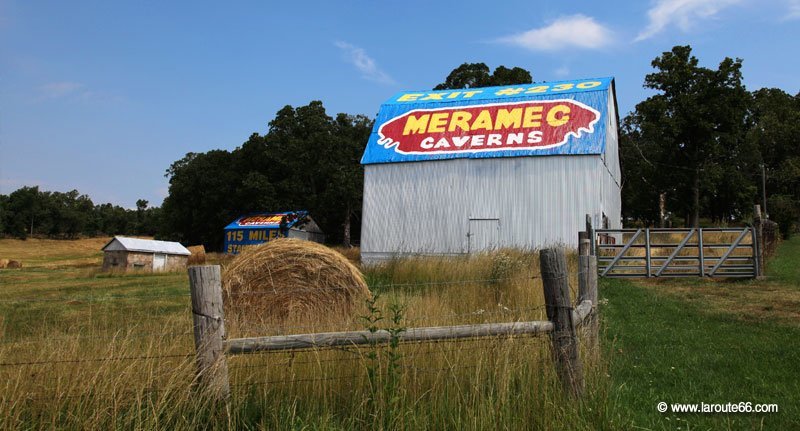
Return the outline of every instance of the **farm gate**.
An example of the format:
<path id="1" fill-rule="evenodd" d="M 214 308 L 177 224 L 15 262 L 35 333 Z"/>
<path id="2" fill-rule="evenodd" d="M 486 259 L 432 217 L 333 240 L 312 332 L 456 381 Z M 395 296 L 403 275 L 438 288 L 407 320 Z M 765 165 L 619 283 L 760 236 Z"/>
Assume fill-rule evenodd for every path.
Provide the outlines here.
<path id="1" fill-rule="evenodd" d="M 594 230 L 594 246 L 600 276 L 621 278 L 682 277 L 745 278 L 753 278 L 759 276 L 757 231 L 752 227 L 735 228 L 676 228 L 598 229 Z"/>

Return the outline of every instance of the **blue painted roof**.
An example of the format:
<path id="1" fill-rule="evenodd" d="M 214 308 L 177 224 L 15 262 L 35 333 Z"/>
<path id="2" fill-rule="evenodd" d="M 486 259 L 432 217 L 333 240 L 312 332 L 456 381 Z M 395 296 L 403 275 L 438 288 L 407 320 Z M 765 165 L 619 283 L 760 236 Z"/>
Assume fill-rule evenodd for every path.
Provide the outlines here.
<path id="1" fill-rule="evenodd" d="M 308 215 L 308 211 L 301 210 L 297 211 L 292 211 L 265 213 L 255 213 L 242 216 L 238 218 L 225 227 L 225 230 L 232 229 L 278 229 L 280 226 L 280 221 L 283 216 L 287 217 L 287 228 L 291 228 L 298 223 L 304 221 Z"/>
<path id="2" fill-rule="evenodd" d="M 576 154 L 599 154 L 604 153 L 609 111 L 608 106 L 612 77 L 494 87 L 436 91 L 401 92 L 395 95 L 381 106 L 363 156 L 361 164 L 386 163 L 463 158 L 484 158 Z"/>

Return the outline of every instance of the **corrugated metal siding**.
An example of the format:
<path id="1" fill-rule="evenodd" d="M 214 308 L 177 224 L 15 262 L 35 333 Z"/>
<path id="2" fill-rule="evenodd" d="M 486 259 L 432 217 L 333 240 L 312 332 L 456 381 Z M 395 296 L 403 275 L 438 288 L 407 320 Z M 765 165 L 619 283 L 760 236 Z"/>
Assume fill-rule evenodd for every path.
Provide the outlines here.
<path id="1" fill-rule="evenodd" d="M 621 222 L 621 172 L 618 151 L 618 134 L 616 104 L 614 97 L 613 82 L 612 87 L 608 94 L 609 100 L 608 104 L 609 110 L 607 117 L 608 126 L 605 152 L 603 156 L 604 167 L 603 178 L 603 210 L 609 220 L 609 228 L 615 229 L 622 227 Z"/>
<path id="2" fill-rule="evenodd" d="M 361 245 L 362 259 L 368 262 L 410 253 L 431 254 L 459 254 L 468 252 L 469 242 L 467 236 L 470 218 L 499 218 L 500 224 L 498 245 L 502 247 L 535 248 L 553 244 L 577 245 L 577 232 L 585 228 L 585 213 L 598 218 L 602 210 L 610 217 L 618 210 L 619 191 L 608 185 L 606 178 L 611 178 L 599 156 L 559 156 L 505 158 L 476 160 L 468 159 L 369 165 L 365 166 L 365 177 Z"/>

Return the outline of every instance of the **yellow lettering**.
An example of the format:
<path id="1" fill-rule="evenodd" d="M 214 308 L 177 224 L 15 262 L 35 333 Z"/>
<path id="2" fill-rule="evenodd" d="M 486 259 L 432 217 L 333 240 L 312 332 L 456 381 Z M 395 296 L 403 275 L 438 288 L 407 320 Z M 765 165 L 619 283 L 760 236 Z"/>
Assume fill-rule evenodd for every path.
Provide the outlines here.
<path id="1" fill-rule="evenodd" d="M 473 130 L 483 129 L 488 131 L 492 130 L 492 123 L 491 114 L 486 110 L 481 110 L 474 122 L 472 124 L 470 130 L 475 131 Z"/>
<path id="2" fill-rule="evenodd" d="M 416 101 L 419 97 L 424 96 L 424 93 L 406 93 L 398 98 L 397 101 L 403 102 L 406 101 Z"/>
<path id="3" fill-rule="evenodd" d="M 445 112 L 443 113 L 436 113 L 432 114 L 430 122 L 427 129 L 429 133 L 441 133 L 445 131 L 445 126 L 447 123 L 449 113 Z"/>
<path id="4" fill-rule="evenodd" d="M 569 120 L 570 107 L 565 105 L 556 105 L 549 110 L 547 114 L 547 122 L 550 126 L 557 127 L 566 124 Z"/>
<path id="5" fill-rule="evenodd" d="M 469 121 L 472 117 L 471 113 L 463 111 L 455 111 L 452 116 L 448 128 L 448 132 L 453 132 L 457 127 L 464 131 L 470 131 Z"/>
<path id="6" fill-rule="evenodd" d="M 249 234 L 249 238 L 248 238 L 250 241 L 259 240 L 260 235 L 261 231 L 250 231 Z"/>
<path id="7" fill-rule="evenodd" d="M 524 116 L 523 125 L 524 128 L 540 127 L 541 125 L 542 112 L 543 108 L 542 106 L 530 106 L 525 108 L 525 112 Z"/>
<path id="8" fill-rule="evenodd" d="M 499 109 L 496 116 L 494 128 L 496 130 L 507 128 L 519 128 L 521 124 L 522 120 L 522 108 L 515 108 L 511 110 L 505 109 Z"/>
<path id="9" fill-rule="evenodd" d="M 418 134 L 419 133 L 425 133 L 428 123 L 431 114 L 425 114 L 418 118 L 413 115 L 409 115 L 404 128 L 403 135 L 408 135 L 412 133 Z"/>
<path id="10" fill-rule="evenodd" d="M 583 82 L 579 83 L 576 87 L 582 89 L 587 89 L 596 87 L 602 84 L 600 83 L 602 82 L 594 81 L 586 81 L 588 82 Z"/>
<path id="11" fill-rule="evenodd" d="M 468 91 L 464 92 L 464 94 L 463 98 L 470 98 L 475 95 L 484 92 L 481 90 L 474 90 L 472 91 Z"/>
<path id="12" fill-rule="evenodd" d="M 451 93 L 447 96 L 448 99 L 452 99 L 457 98 L 460 94 L 461 92 L 456 91 Z"/>
<path id="13" fill-rule="evenodd" d="M 448 93 L 428 93 L 428 95 L 420 100 L 422 101 L 429 100 L 442 100 L 443 96 Z"/>
<path id="14" fill-rule="evenodd" d="M 244 231 L 237 231 L 236 234 L 236 240 L 238 241 L 242 241 L 244 237 L 243 232 Z"/>
<path id="15" fill-rule="evenodd" d="M 553 91 L 564 91 L 573 88 L 574 84 L 572 83 L 565 83 L 561 84 L 558 84 L 553 87 Z"/>
<path id="16" fill-rule="evenodd" d="M 549 89 L 549 85 L 541 85 L 537 86 L 531 87 L 524 93 L 528 94 L 532 94 L 545 92 Z"/>

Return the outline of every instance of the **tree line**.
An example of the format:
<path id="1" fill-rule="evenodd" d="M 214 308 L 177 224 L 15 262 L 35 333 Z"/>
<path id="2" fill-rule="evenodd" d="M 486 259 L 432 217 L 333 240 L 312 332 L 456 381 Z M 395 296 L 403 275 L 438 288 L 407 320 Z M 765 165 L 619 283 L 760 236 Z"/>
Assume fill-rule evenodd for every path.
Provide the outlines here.
<path id="1" fill-rule="evenodd" d="M 24 239 L 30 236 L 41 236 L 70 239 L 80 236 L 95 236 L 120 234 L 143 235 L 156 235 L 159 231 L 161 208 L 148 207 L 148 201 L 141 199 L 137 201 L 135 210 L 123 208 L 109 203 L 101 204 L 94 204 L 88 195 L 82 194 L 78 191 L 60 192 L 41 191 L 38 186 L 30 187 L 25 186 L 7 195 L 0 194 L 0 235 Z"/>
<path id="2" fill-rule="evenodd" d="M 800 218 L 800 94 L 792 95 L 772 87 L 749 92 L 742 83 L 742 59 L 724 58 L 716 68 L 702 67 L 689 46 L 677 46 L 652 61 L 654 72 L 646 75 L 643 86 L 657 93 L 641 102 L 620 123 L 620 151 L 624 224 L 633 225 L 685 225 L 741 223 L 751 217 L 753 204 L 763 201 L 762 182 L 766 191 L 767 211 L 786 236 L 797 229 Z M 314 101 L 305 106 L 281 108 L 263 135 L 256 133 L 236 149 L 187 154 L 166 169 L 170 192 L 160 208 L 148 208 L 146 201 L 134 211 L 108 205 L 93 205 L 88 197 L 77 192 L 40 192 L 36 187 L 26 187 L 0 198 L 0 233 L 22 236 L 32 233 L 69 237 L 79 234 L 140 233 L 221 249 L 223 227 L 240 215 L 259 211 L 308 210 L 332 243 L 358 242 L 363 181 L 360 159 L 375 120 L 364 116 L 346 114 L 328 115 L 321 101 Z M 483 63 L 465 63 L 452 71 L 436 90 L 532 83 L 532 74 L 523 68 L 498 66 L 493 72 Z"/>
<path id="3" fill-rule="evenodd" d="M 772 220 L 778 223 L 782 233 L 787 236 L 797 229 L 800 218 L 800 94 L 791 95 L 777 88 L 765 88 L 750 92 L 742 85 L 742 59 L 724 58 L 716 68 L 701 67 L 690 46 L 677 46 L 653 60 L 652 65 L 656 70 L 645 77 L 644 87 L 658 92 L 635 106 L 635 110 L 621 122 L 620 153 L 623 176 L 623 213 L 627 222 L 648 225 L 682 224 L 697 227 L 702 221 L 712 224 L 740 223 L 752 216 L 753 206 L 766 200 L 766 210 Z"/>

